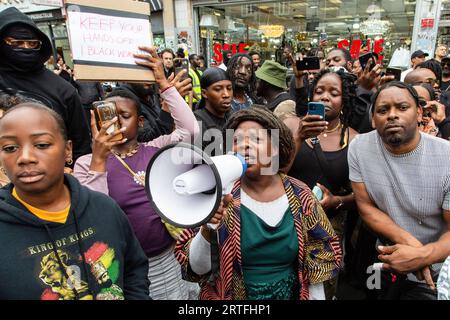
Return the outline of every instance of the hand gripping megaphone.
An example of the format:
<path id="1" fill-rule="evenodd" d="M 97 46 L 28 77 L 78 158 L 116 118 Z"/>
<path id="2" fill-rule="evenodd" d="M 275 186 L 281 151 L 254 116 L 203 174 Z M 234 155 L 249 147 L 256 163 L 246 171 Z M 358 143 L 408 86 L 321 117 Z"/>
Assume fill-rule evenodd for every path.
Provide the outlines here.
<path id="1" fill-rule="evenodd" d="M 163 147 L 154 155 L 147 167 L 145 181 L 147 195 L 154 209 L 163 220 L 177 227 L 194 228 L 202 225 L 208 222 L 219 208 L 222 198 L 225 194 L 230 193 L 234 183 L 246 172 L 247 165 L 243 157 L 238 154 L 232 154 L 210 157 L 199 148 L 193 145 L 185 143 L 178 143 Z"/>

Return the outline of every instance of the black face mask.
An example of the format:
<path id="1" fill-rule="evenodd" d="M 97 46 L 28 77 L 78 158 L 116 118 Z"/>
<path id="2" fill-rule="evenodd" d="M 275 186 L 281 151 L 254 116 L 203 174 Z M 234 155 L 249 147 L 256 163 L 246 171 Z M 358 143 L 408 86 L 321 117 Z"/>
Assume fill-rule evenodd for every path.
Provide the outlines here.
<path id="1" fill-rule="evenodd" d="M 22 48 L 13 48 L 4 42 L 0 46 L 1 55 L 3 60 L 15 68 L 20 70 L 27 71 L 31 71 L 40 68 L 42 65 L 41 58 L 39 50 Z"/>

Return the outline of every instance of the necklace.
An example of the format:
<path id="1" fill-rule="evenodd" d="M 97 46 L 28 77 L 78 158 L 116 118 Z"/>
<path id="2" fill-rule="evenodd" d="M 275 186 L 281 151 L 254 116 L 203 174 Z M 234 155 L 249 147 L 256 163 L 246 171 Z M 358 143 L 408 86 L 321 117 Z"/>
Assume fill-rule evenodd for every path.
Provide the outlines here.
<path id="1" fill-rule="evenodd" d="M 327 133 L 330 133 L 335 131 L 341 128 L 342 126 L 341 122 L 339 121 L 338 125 L 334 128 L 329 130 L 325 130 L 323 136 L 326 137 L 327 137 Z"/>
<path id="2" fill-rule="evenodd" d="M 138 150 L 140 145 L 139 146 L 139 143 L 137 144 L 131 148 L 125 153 L 120 153 L 113 150 L 112 152 L 117 156 L 118 156 L 123 159 L 125 159 L 127 157 L 131 157 L 135 154 L 136 154 Z"/>

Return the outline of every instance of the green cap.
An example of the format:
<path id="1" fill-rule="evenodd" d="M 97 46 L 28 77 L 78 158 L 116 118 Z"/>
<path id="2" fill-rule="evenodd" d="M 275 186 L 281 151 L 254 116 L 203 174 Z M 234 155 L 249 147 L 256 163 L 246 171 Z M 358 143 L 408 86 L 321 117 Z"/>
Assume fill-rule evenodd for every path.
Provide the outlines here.
<path id="1" fill-rule="evenodd" d="M 287 89 L 286 82 L 287 72 L 287 68 L 276 62 L 270 60 L 266 60 L 263 64 L 255 73 L 256 77 L 267 82 L 272 85 L 283 89 Z"/>

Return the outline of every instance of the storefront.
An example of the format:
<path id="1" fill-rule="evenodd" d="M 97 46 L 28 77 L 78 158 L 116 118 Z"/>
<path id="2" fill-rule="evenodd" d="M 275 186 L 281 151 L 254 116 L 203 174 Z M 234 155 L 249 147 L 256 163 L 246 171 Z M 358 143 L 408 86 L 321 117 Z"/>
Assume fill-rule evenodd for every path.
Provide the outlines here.
<path id="1" fill-rule="evenodd" d="M 216 0 L 211 1 L 193 0 L 197 23 L 196 27 L 199 31 L 198 51 L 207 56 L 210 63 L 221 58 L 217 53 L 219 48 L 229 47 L 234 51 L 239 51 L 239 44 L 248 45 L 248 50 L 260 52 L 264 59 L 273 59 L 283 63 L 283 48 L 290 47 L 296 52 L 318 47 L 320 42 L 325 43 L 327 48 L 339 46 L 351 49 L 354 57 L 367 50 L 381 51 L 384 65 L 388 64 L 393 52 L 400 47 L 409 48 L 412 37 L 416 4 L 416 0 L 322 0 L 260 1 Z"/>

